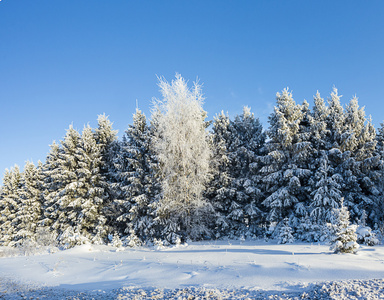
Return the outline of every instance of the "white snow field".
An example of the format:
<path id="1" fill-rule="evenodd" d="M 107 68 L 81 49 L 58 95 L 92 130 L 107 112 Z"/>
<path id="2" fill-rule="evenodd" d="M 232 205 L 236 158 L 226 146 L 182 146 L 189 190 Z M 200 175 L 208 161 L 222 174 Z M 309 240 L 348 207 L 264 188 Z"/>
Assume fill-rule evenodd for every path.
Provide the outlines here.
<path id="1" fill-rule="evenodd" d="M 319 298 L 342 299 L 340 290 L 344 289 L 348 294 L 345 299 L 360 299 L 384 299 L 383 281 L 384 275 L 384 246 L 380 245 L 374 247 L 362 246 L 357 254 L 333 254 L 327 245 L 299 243 L 279 245 L 274 242 L 254 241 L 223 241 L 209 242 L 208 241 L 159 249 L 144 247 L 118 249 L 108 246 L 83 245 L 68 250 L 24 256 L 9 256 L 10 252 L 5 247 L 0 249 L 0 298 L 10 299 L 27 297 L 32 299 L 37 298 L 84 299 L 93 298 L 148 299 L 187 298 L 191 295 L 200 295 L 201 299 L 248 299 L 252 299 L 268 297 L 276 299 L 313 297 L 314 292 Z M 329 296 L 336 291 L 340 292 L 336 298 Z M 331 282 L 324 285 L 326 281 L 343 281 L 335 284 Z M 321 298 L 320 293 L 325 293 Z"/>

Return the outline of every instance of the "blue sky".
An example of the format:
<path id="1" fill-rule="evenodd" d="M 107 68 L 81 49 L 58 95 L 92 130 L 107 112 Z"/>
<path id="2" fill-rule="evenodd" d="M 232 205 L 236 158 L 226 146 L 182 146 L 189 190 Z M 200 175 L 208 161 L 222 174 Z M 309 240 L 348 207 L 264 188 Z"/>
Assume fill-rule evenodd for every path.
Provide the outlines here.
<path id="1" fill-rule="evenodd" d="M 70 123 L 80 130 L 87 122 L 96 127 L 97 114 L 107 113 L 121 136 L 131 122 L 137 100 L 140 107 L 149 117 L 152 97 L 160 97 L 156 74 L 172 81 L 176 71 L 192 83 L 198 77 L 203 85 L 209 119 L 222 110 L 229 112 L 231 116 L 241 112 L 243 106 L 248 104 L 267 128 L 267 118 L 275 103 L 275 93 L 286 87 L 291 88 L 295 100 L 300 103 L 306 98 L 312 106 L 312 97 L 318 89 L 326 99 L 334 85 L 339 89 L 344 105 L 356 93 L 360 106 L 366 106 L 366 114 L 371 114 L 377 127 L 384 118 L 384 102 L 381 95 L 384 84 L 384 1 L 202 1 L 54 0 L 1 0 L 0 8 L 0 178 L 4 169 L 16 164 L 23 166 L 26 160 L 44 160 L 53 140 L 61 140 Z"/>

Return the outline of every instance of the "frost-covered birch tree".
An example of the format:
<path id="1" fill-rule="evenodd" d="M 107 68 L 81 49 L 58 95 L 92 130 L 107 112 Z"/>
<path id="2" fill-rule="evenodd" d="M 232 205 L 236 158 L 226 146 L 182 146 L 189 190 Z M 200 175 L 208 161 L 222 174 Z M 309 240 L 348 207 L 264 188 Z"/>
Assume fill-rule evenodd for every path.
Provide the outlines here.
<path id="1" fill-rule="evenodd" d="M 178 73 L 175 79 L 170 83 L 163 78 L 159 79 L 159 86 L 164 99 L 155 101 L 160 113 L 157 117 L 157 130 L 153 145 L 159 160 L 162 192 L 162 196 L 157 209 L 157 219 L 162 228 L 161 234 L 169 242 L 173 243 L 180 239 L 199 239 L 207 234 L 207 215 L 211 213 L 211 207 L 202 195 L 210 178 L 210 159 L 212 155 L 205 121 L 206 113 L 203 109 L 203 97 L 200 84 L 196 83 L 190 89 L 185 81 Z"/>

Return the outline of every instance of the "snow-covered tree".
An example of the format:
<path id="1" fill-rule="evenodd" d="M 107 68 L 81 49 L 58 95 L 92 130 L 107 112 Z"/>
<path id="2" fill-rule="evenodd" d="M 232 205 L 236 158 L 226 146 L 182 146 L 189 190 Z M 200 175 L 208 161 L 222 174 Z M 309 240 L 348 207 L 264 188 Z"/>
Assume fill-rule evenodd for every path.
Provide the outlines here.
<path id="1" fill-rule="evenodd" d="M 153 226 L 153 210 L 150 204 L 155 197 L 155 187 L 153 181 L 153 173 L 152 164 L 154 161 L 154 157 L 150 142 L 152 137 L 152 132 L 148 126 L 145 115 L 137 108 L 133 118 L 133 124 L 129 126 L 125 133 L 125 142 L 122 149 L 126 152 L 126 163 L 128 168 L 126 171 L 125 189 L 128 197 L 119 201 L 121 213 L 117 220 L 124 223 L 123 229 L 125 235 L 129 233 L 128 240 L 131 245 L 144 242 L 152 239 L 155 234 Z"/>
<path id="2" fill-rule="evenodd" d="M 205 120 L 206 114 L 202 107 L 203 99 L 200 85 L 196 83 L 192 89 L 187 87 L 187 82 L 177 73 L 176 79 L 169 83 L 161 77 L 159 84 L 163 99 L 156 104 L 160 110 L 161 114 L 157 116 L 157 129 L 153 144 L 160 163 L 162 196 L 156 212 L 158 222 L 163 226 L 162 233 L 166 241 L 174 243 L 177 238 L 187 239 L 185 238 L 197 239 L 206 236 L 208 216 L 212 210 L 210 206 L 203 197 L 203 193 L 210 178 L 210 166 L 211 152 Z"/>
<path id="3" fill-rule="evenodd" d="M 47 159 L 54 169 L 49 171 L 54 174 L 49 178 L 53 180 L 51 184 L 53 186 L 49 200 L 50 204 L 49 210 L 51 213 L 52 227 L 58 234 L 60 243 L 69 247 L 73 246 L 77 244 L 81 244 L 79 227 L 77 228 L 78 223 L 76 219 L 79 211 L 81 210 L 77 201 L 77 176 L 76 172 L 79 167 L 78 163 L 78 159 L 80 147 L 80 134 L 71 125 L 67 131 L 63 141 L 61 141 L 61 148 L 55 144 L 51 151 L 50 155 L 53 160 L 52 163 L 47 157 Z M 75 230 L 79 241 L 74 240 Z"/>
<path id="4" fill-rule="evenodd" d="M 327 141 L 327 150 L 334 148 L 340 148 L 342 134 L 344 133 L 344 127 L 345 117 L 344 110 L 340 102 L 340 97 L 342 97 L 338 95 L 338 90 L 334 87 L 329 100 L 328 101 L 328 115 L 326 120 L 327 126 L 327 131 L 329 135 Z"/>
<path id="5" fill-rule="evenodd" d="M 289 220 L 288 218 L 284 218 L 284 219 L 281 223 L 279 228 L 278 241 L 279 244 L 293 243 L 294 242 L 294 238 L 292 234 L 293 232 L 291 227 L 289 224 Z"/>
<path id="6" fill-rule="evenodd" d="M 88 126 L 84 128 L 82 136 L 71 126 L 70 126 L 64 139 L 61 143 L 62 149 L 52 148 L 51 158 L 56 160 L 48 163 L 55 169 L 45 173 L 51 173 L 55 176 L 52 182 L 53 187 L 50 193 L 50 207 L 52 223 L 52 228 L 57 231 L 59 237 L 59 241 L 64 247 L 69 247 L 89 241 L 96 243 L 102 243 L 107 235 L 106 219 L 102 212 L 103 206 L 107 196 L 104 189 L 105 183 L 100 173 L 100 169 L 102 157 L 100 148 L 96 141 L 93 130 Z"/>
<path id="7" fill-rule="evenodd" d="M 327 135 L 329 135 L 329 129 L 327 129 L 327 122 L 326 122 L 329 113 L 328 108 L 325 104 L 324 100 L 318 91 L 314 97 L 314 106 L 311 113 L 312 119 L 311 117 L 310 134 L 311 132 L 310 139 L 313 150 L 318 151 L 325 150 L 327 143 Z"/>
<path id="8" fill-rule="evenodd" d="M 260 158 L 262 166 L 260 172 L 262 177 L 263 189 L 267 196 L 263 203 L 269 212 L 267 219 L 270 222 L 279 222 L 292 213 L 298 217 L 306 216 L 305 202 L 308 197 L 305 191 L 302 187 L 303 183 L 311 174 L 306 163 L 310 146 L 310 142 L 306 140 L 307 135 L 302 136 L 300 126 L 304 116 L 303 106 L 296 104 L 292 97 L 292 93 L 285 89 L 281 94 L 277 92 L 277 104 L 274 109 L 274 111 L 269 118 L 270 127 L 268 133 L 270 139 L 266 145 L 266 155 Z"/>
<path id="9" fill-rule="evenodd" d="M 16 237 L 17 243 L 21 244 L 27 241 L 36 241 L 36 233 L 39 223 L 42 218 L 42 206 L 43 187 L 42 168 L 42 164 L 40 161 L 37 168 L 32 162 L 27 161 L 22 174 L 22 184 L 19 195 L 21 201 L 19 209 L 17 213 L 17 229 Z"/>
<path id="10" fill-rule="evenodd" d="M 1 189 L 0 202 L 0 245 L 5 246 L 14 246 L 16 242 L 17 228 L 18 223 L 17 214 L 20 207 L 20 193 L 21 189 L 22 179 L 19 167 L 16 165 L 10 170 L 6 169 L 3 180 L 3 185 Z"/>
<path id="11" fill-rule="evenodd" d="M 373 188 L 376 195 L 376 199 L 377 206 L 376 204 L 377 211 L 376 209 L 376 214 L 378 221 L 378 227 L 382 227 L 384 232 L 384 177 L 384 123 L 383 121 L 377 131 L 377 135 L 376 138 L 377 144 L 375 152 L 375 156 L 379 159 L 376 169 L 372 171 L 372 180 L 374 184 Z"/>
<path id="12" fill-rule="evenodd" d="M 94 132 L 90 126 L 86 126 L 83 130 L 81 138 L 78 159 L 78 164 L 79 168 L 76 170 L 77 180 L 77 193 L 74 205 L 79 205 L 80 212 L 77 219 L 81 229 L 80 232 L 89 238 L 93 243 L 102 244 L 107 236 L 108 230 L 105 225 L 107 220 L 103 213 L 103 209 L 108 199 L 108 195 L 106 191 L 107 185 L 101 169 L 103 165 L 102 149 L 95 138 Z"/>
<path id="13" fill-rule="evenodd" d="M 116 221 L 117 214 L 118 215 L 114 200 L 118 198 L 116 194 L 118 193 L 116 176 L 115 175 L 116 170 L 115 165 L 116 160 L 119 156 L 120 152 L 120 144 L 117 138 L 117 130 L 113 130 L 113 124 L 105 114 L 103 114 L 98 116 L 98 126 L 94 131 L 95 139 L 97 144 L 100 149 L 101 157 L 100 168 L 100 173 L 104 186 L 103 185 L 104 191 L 107 195 L 103 205 L 102 213 L 107 219 L 106 226 L 108 226 L 108 231 L 113 232 L 117 230 Z"/>
<path id="14" fill-rule="evenodd" d="M 350 225 L 349 217 L 349 213 L 347 207 L 343 205 L 343 201 L 341 204 L 341 208 L 335 210 L 337 216 L 336 221 L 334 225 L 336 230 L 335 235 L 332 240 L 332 244 L 330 249 L 336 253 L 354 253 L 358 251 L 359 245 L 357 244 L 356 225 Z"/>
<path id="15" fill-rule="evenodd" d="M 314 221 L 319 223 L 330 222 L 332 217 L 333 210 L 339 208 L 341 203 L 342 195 L 340 190 L 341 186 L 338 182 L 341 179 L 336 175 L 332 177 L 332 173 L 333 173 L 329 164 L 328 156 L 326 151 L 322 149 L 322 155 L 319 159 L 319 167 L 316 172 L 314 178 L 315 183 L 316 181 L 316 189 L 310 194 L 313 196 L 313 200 L 311 203 L 312 210 L 310 214 Z"/>
<path id="16" fill-rule="evenodd" d="M 231 190 L 230 192 L 234 191 L 234 196 L 229 209 L 227 218 L 232 221 L 232 235 L 237 237 L 247 235 L 253 236 L 259 233 L 259 226 L 264 217 L 261 208 L 262 193 L 258 185 L 260 179 L 258 175 L 259 168 L 258 159 L 265 142 L 265 134 L 259 119 L 255 118 L 253 113 L 250 112 L 250 108 L 244 107 L 242 114 L 235 116 L 234 120 L 230 122 L 231 140 L 228 146 L 229 154 L 230 172 L 232 179 Z"/>
<path id="17" fill-rule="evenodd" d="M 213 155 L 211 161 L 212 178 L 205 192 L 215 210 L 215 221 L 213 225 L 213 229 L 216 237 L 225 236 L 229 236 L 231 227 L 230 220 L 227 218 L 231 204 L 235 197 L 235 191 L 232 187 L 233 178 L 231 176 L 232 172 L 229 157 L 229 144 L 232 139 L 232 134 L 230 130 L 230 117 L 222 112 L 214 117 L 212 128 L 212 143 Z"/>
<path id="18" fill-rule="evenodd" d="M 57 201 L 58 195 L 64 183 L 62 179 L 63 174 L 61 173 L 60 162 L 60 157 L 62 150 L 59 144 L 54 141 L 50 147 L 50 151 L 47 156 L 42 168 L 43 184 L 43 201 L 42 205 L 43 213 L 43 218 L 40 224 L 40 227 L 44 227 L 49 230 L 54 221 L 57 220 L 59 211 Z"/>

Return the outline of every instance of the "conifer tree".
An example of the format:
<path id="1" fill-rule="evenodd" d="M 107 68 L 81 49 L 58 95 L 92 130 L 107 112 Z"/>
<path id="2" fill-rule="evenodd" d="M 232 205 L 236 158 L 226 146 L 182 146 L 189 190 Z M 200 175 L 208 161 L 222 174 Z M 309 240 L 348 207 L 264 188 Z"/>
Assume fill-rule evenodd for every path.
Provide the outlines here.
<path id="1" fill-rule="evenodd" d="M 335 210 L 336 214 L 336 221 L 334 225 L 336 230 L 335 236 L 332 240 L 332 244 L 330 249 L 336 253 L 354 253 L 358 250 L 359 246 L 356 241 L 357 241 L 356 229 L 357 225 L 349 225 L 349 213 L 347 207 L 343 205 L 343 200 L 341 203 L 341 208 Z"/>
<path id="2" fill-rule="evenodd" d="M 324 223 L 331 222 L 333 214 L 334 209 L 339 208 L 341 203 L 342 195 L 340 190 L 341 186 L 338 182 L 340 178 L 330 175 L 333 173 L 329 164 L 327 152 L 324 150 L 322 150 L 322 155 L 319 160 L 319 167 L 315 174 L 314 179 L 316 183 L 316 189 L 310 194 L 313 196 L 313 200 L 311 204 L 312 210 L 310 214 L 313 219 L 313 221 L 324 224 Z"/>
<path id="3" fill-rule="evenodd" d="M 131 234 L 128 238 L 130 244 L 135 244 L 144 242 L 151 239 L 154 235 L 153 222 L 153 212 L 150 205 L 154 195 L 152 178 L 153 174 L 152 168 L 153 156 L 152 150 L 150 146 L 151 134 L 150 128 L 148 127 L 145 115 L 137 108 L 133 118 L 133 124 L 128 127 L 125 135 L 126 139 L 125 150 L 127 153 L 127 163 L 129 167 L 126 189 L 129 193 L 129 198 L 125 199 L 121 201 L 122 213 L 117 220 L 125 223 L 125 234 Z"/>
<path id="4" fill-rule="evenodd" d="M 37 168 L 32 162 L 27 161 L 22 174 L 22 185 L 20 191 L 20 199 L 21 201 L 19 209 L 17 213 L 17 232 L 16 237 L 17 243 L 21 244 L 27 240 L 36 241 L 36 233 L 38 225 L 42 217 L 42 206 L 43 187 L 42 168 L 42 164 L 40 161 Z"/>
<path id="5" fill-rule="evenodd" d="M 22 181 L 19 167 L 16 164 L 10 171 L 6 169 L 3 180 L 3 185 L 1 190 L 0 203 L 0 245 L 5 246 L 15 246 L 17 239 L 17 229 L 18 223 L 17 214 L 20 207 L 20 194 Z"/>
<path id="6" fill-rule="evenodd" d="M 81 233 L 81 226 L 78 218 L 81 212 L 81 201 L 78 196 L 78 188 L 82 184 L 78 182 L 77 171 L 79 168 L 78 160 L 79 156 L 81 138 L 79 132 L 71 125 L 67 131 L 66 135 L 61 143 L 61 151 L 58 152 L 56 159 L 56 168 L 55 181 L 59 183 L 53 193 L 52 198 L 53 206 L 51 209 L 54 214 L 52 228 L 57 232 L 59 242 L 66 247 L 70 247 L 81 244 L 87 240 Z"/>
<path id="7" fill-rule="evenodd" d="M 297 217 L 305 216 L 306 212 L 305 203 L 307 196 L 305 192 L 302 188 L 302 184 L 312 173 L 305 164 L 305 158 L 309 156 L 305 152 L 309 151 L 310 143 L 304 139 L 300 133 L 300 125 L 303 120 L 304 114 L 302 106 L 295 103 L 290 92 L 286 88 L 281 94 L 277 92 L 277 103 L 272 114 L 269 118 L 270 127 L 268 133 L 270 139 L 266 146 L 267 154 L 259 159 L 262 165 L 260 172 L 262 176 L 263 188 L 267 196 L 263 203 L 269 212 L 267 219 L 270 222 L 280 222 L 286 217 L 293 214 Z"/>
<path id="8" fill-rule="evenodd" d="M 327 132 L 329 135 L 327 141 L 327 150 L 334 148 L 339 148 L 341 143 L 341 137 L 344 132 L 344 125 L 345 119 L 344 110 L 340 102 L 340 97 L 342 97 L 338 95 L 338 90 L 334 87 L 331 93 L 331 97 L 328 101 L 328 115 L 326 120 L 327 126 Z"/>
<path id="9" fill-rule="evenodd" d="M 292 243 L 294 242 L 294 238 L 292 234 L 293 232 L 291 227 L 289 224 L 289 219 L 286 217 L 281 223 L 279 230 L 278 243 L 281 244 Z"/>
<path id="10" fill-rule="evenodd" d="M 101 169 L 103 165 L 102 160 L 102 149 L 99 143 L 98 145 L 93 131 L 90 126 L 86 126 L 83 130 L 80 142 L 78 161 L 79 168 L 76 170 L 78 190 L 76 197 L 81 209 L 80 215 L 78 217 L 83 234 L 89 238 L 93 243 L 102 244 L 108 233 L 108 229 L 105 225 L 107 220 L 103 213 L 103 209 L 108 199 L 108 195 L 106 191 L 106 185 L 105 178 L 102 174 Z"/>
<path id="11" fill-rule="evenodd" d="M 230 124 L 231 137 L 232 139 L 229 144 L 229 158 L 232 181 L 231 188 L 235 192 L 233 200 L 229 208 L 229 213 L 227 217 L 232 221 L 232 235 L 239 237 L 247 235 L 253 236 L 259 233 L 259 225 L 263 220 L 263 213 L 260 207 L 261 205 L 262 193 L 258 187 L 259 180 L 258 171 L 259 166 L 257 161 L 265 142 L 265 133 L 263 133 L 262 126 L 259 120 L 255 118 L 253 113 L 250 112 L 250 108 L 244 107 L 242 114 L 237 116 Z"/>
<path id="12" fill-rule="evenodd" d="M 231 204 L 234 200 L 236 191 L 232 186 L 233 181 L 230 161 L 229 156 L 229 148 L 232 138 L 232 134 L 230 131 L 230 117 L 222 112 L 214 117 L 212 129 L 212 143 L 213 155 L 211 161 L 212 179 L 207 187 L 206 194 L 213 206 L 216 214 L 214 224 L 212 224 L 216 237 L 224 236 L 228 236 L 232 227 L 231 221 L 227 218 Z"/>
<path id="13" fill-rule="evenodd" d="M 53 223 L 57 220 L 59 211 L 58 208 L 58 204 L 57 200 L 64 183 L 61 179 L 63 174 L 62 174 L 60 166 L 60 157 L 62 150 L 59 144 L 54 141 L 50 147 L 50 151 L 47 156 L 42 168 L 43 186 L 43 201 L 42 206 L 43 212 L 43 218 L 39 226 L 50 230 Z"/>
<path id="14" fill-rule="evenodd" d="M 103 187 L 107 197 L 104 202 L 102 213 L 107 219 L 107 226 L 109 227 L 108 231 L 116 231 L 116 222 L 117 212 L 115 204 L 114 206 L 114 201 L 117 197 L 115 192 L 117 183 L 115 174 L 116 170 L 114 163 L 119 154 L 120 149 L 118 140 L 117 139 L 117 130 L 113 130 L 113 124 L 105 114 L 98 116 L 98 127 L 96 128 L 94 133 L 97 145 L 100 149 L 101 156 L 100 167 L 100 174 L 104 185 Z"/>
<path id="15" fill-rule="evenodd" d="M 333 162 L 335 171 L 343 178 L 342 192 L 345 199 L 345 205 L 349 208 L 352 218 L 356 221 L 361 218 L 361 213 L 364 209 L 373 217 L 373 212 L 375 204 L 375 192 L 372 188 L 373 184 L 373 175 L 372 170 L 376 168 L 379 160 L 374 158 L 374 151 L 376 144 L 375 138 L 376 133 L 371 121 L 366 119 L 364 108 L 359 108 L 357 97 L 351 99 L 344 112 L 344 122 L 340 137 L 338 150 L 340 150 L 340 154 L 334 149 L 332 150 Z"/>

